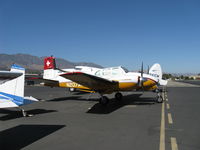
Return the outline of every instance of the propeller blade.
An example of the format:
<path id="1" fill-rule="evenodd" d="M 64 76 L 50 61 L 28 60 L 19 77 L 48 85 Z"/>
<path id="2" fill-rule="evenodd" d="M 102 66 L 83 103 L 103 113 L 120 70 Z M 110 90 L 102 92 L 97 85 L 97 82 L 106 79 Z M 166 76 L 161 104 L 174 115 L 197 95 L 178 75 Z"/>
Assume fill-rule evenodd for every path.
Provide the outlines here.
<path id="1" fill-rule="evenodd" d="M 143 78 L 143 63 L 142 61 L 141 72 L 141 78 Z"/>
<path id="2" fill-rule="evenodd" d="M 140 84 L 139 84 L 142 88 L 144 91 L 143 84 L 143 71 L 144 73 L 143 68 L 143 63 L 142 61 L 141 71 Z"/>

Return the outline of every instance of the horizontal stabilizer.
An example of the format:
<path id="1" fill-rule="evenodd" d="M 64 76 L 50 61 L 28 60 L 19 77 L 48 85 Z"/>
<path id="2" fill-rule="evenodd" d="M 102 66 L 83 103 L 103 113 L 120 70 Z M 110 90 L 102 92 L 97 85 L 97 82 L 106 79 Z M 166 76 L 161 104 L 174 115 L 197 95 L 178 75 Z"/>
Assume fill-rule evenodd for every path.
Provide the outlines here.
<path id="1" fill-rule="evenodd" d="M 24 73 L 16 72 L 4 71 L 0 71 L 0 81 L 4 80 L 8 80 L 6 81 L 11 80 L 18 77 L 22 75 Z"/>
<path id="2" fill-rule="evenodd" d="M 18 105 L 17 105 L 13 102 L 9 100 L 5 99 L 0 99 L 0 108 L 5 108 L 18 107 Z"/>
<path id="3" fill-rule="evenodd" d="M 24 104 L 22 105 L 25 105 L 33 103 L 39 101 L 37 99 L 31 96 L 29 97 L 24 97 Z"/>
<path id="4" fill-rule="evenodd" d="M 1 92 L 0 93 L 0 108 L 16 107 L 23 105 L 30 104 L 34 102 L 38 101 L 38 100 L 32 97 L 21 97 L 14 95 L 9 94 Z"/>

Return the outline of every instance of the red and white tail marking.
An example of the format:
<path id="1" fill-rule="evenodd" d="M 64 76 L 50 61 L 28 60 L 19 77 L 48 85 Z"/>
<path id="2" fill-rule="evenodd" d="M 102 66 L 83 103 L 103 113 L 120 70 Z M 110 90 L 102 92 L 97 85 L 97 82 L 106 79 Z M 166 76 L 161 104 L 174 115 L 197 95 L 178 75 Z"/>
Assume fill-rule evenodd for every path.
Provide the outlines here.
<path id="1" fill-rule="evenodd" d="M 51 56 L 52 57 L 48 57 L 44 58 L 44 70 L 51 69 L 55 69 L 56 68 L 55 59 L 55 58 Z"/>

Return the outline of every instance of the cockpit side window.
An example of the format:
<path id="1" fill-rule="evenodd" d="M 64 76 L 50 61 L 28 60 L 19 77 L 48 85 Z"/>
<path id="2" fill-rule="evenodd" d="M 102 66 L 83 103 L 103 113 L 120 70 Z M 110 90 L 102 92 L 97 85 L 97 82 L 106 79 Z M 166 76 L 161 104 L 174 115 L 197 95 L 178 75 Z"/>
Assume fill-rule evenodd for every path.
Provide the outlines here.
<path id="1" fill-rule="evenodd" d="M 120 74 L 118 73 L 120 73 L 118 68 L 113 68 L 112 70 L 112 74 L 113 76 L 118 75 Z"/>
<path id="2" fill-rule="evenodd" d="M 102 77 L 102 72 L 103 71 L 99 70 L 95 73 L 95 75 L 100 77 L 101 75 Z"/>
<path id="3" fill-rule="evenodd" d="M 104 76 L 108 76 L 111 75 L 112 70 L 110 68 L 108 69 L 104 69 L 102 73 Z"/>

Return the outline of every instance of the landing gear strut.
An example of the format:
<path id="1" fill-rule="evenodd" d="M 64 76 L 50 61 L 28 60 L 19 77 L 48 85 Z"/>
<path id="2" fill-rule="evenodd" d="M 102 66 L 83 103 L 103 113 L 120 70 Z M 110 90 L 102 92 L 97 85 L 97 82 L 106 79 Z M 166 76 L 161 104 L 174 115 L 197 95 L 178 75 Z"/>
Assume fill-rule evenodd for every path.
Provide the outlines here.
<path id="1" fill-rule="evenodd" d="M 27 114 L 25 110 L 21 108 L 21 111 L 24 118 L 25 116 L 26 118 Z"/>
<path id="2" fill-rule="evenodd" d="M 26 114 L 28 113 L 22 108 L 20 108 L 20 109 L 22 113 L 23 117 L 32 117 L 34 115 L 30 114 Z"/>

